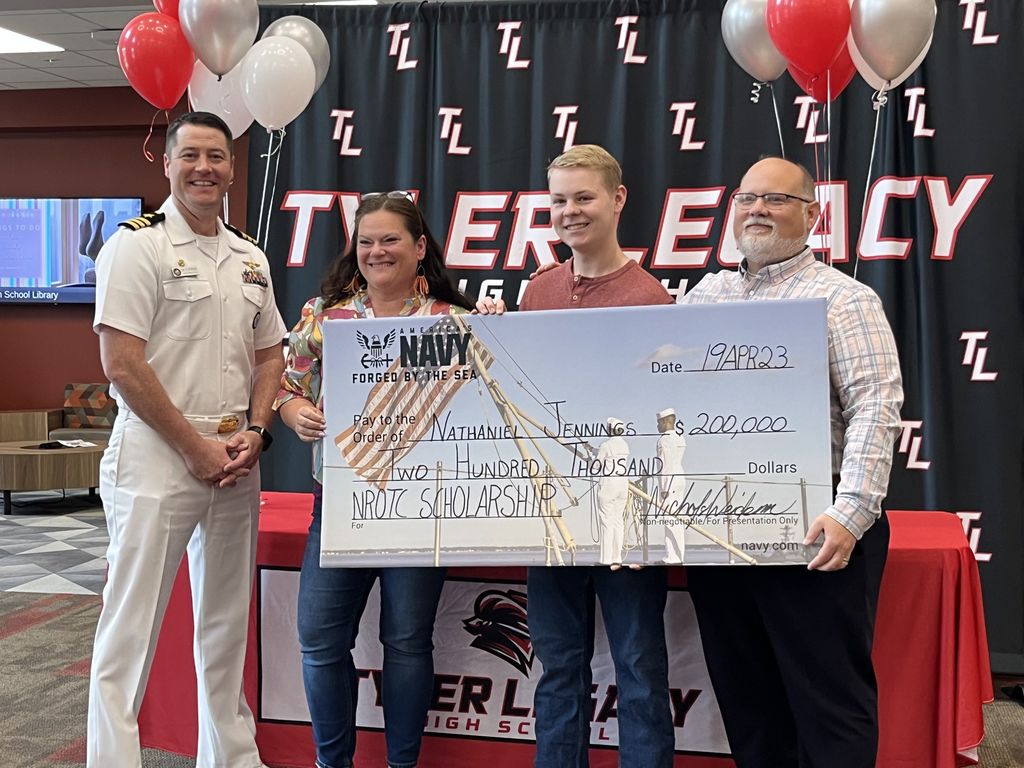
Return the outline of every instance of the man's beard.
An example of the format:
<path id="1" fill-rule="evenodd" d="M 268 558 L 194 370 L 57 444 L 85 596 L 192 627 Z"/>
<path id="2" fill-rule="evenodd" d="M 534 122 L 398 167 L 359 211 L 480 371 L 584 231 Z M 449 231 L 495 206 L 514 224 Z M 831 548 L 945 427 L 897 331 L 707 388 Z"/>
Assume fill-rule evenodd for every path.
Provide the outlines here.
<path id="1" fill-rule="evenodd" d="M 758 267 L 773 264 L 788 259 L 803 250 L 806 246 L 806 238 L 784 238 L 780 237 L 774 223 L 769 220 L 760 218 L 750 218 L 745 224 L 757 223 L 771 227 L 771 233 L 759 235 L 749 234 L 745 227 L 737 240 L 737 246 L 739 250 L 748 260 Z"/>

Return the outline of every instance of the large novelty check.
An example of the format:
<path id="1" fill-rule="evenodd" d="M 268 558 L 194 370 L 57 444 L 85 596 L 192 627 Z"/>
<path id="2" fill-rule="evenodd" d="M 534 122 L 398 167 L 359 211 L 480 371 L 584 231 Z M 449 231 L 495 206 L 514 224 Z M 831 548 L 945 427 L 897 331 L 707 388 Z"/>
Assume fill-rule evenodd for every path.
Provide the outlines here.
<path id="1" fill-rule="evenodd" d="M 824 299 L 519 313 L 484 317 L 472 315 L 329 321 L 324 330 L 324 374 L 327 423 L 321 563 L 326 566 L 610 564 L 620 563 L 785 564 L 809 562 L 817 548 L 802 545 L 810 521 L 832 503 L 826 326 Z"/>

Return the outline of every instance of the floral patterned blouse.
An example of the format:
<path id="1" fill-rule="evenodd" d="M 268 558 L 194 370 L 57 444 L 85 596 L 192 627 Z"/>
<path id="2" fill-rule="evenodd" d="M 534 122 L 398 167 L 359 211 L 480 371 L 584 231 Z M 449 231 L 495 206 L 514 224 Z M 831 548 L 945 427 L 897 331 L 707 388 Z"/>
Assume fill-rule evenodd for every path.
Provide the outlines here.
<path id="1" fill-rule="evenodd" d="M 280 388 L 273 407 L 276 411 L 285 403 L 297 397 L 307 399 L 322 411 L 324 407 L 322 385 L 323 324 L 326 320 L 374 318 L 372 303 L 366 292 L 362 291 L 327 307 L 323 297 L 311 298 L 302 308 L 299 320 L 289 335 L 287 361 Z M 424 300 L 414 297 L 407 300 L 398 316 L 420 316 L 467 313 L 464 308 L 429 297 Z M 318 483 L 322 481 L 323 439 L 312 443 L 312 463 L 313 477 Z"/>

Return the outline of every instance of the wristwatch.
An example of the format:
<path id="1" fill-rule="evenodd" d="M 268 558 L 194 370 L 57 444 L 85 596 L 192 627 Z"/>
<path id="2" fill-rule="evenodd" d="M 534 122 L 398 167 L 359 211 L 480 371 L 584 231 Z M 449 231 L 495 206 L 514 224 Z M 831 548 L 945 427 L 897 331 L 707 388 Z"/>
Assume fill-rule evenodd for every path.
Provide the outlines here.
<path id="1" fill-rule="evenodd" d="M 254 432 L 261 436 L 263 442 L 262 451 L 265 452 L 270 448 L 273 441 L 273 437 L 269 430 L 259 426 L 251 426 L 246 430 Z"/>

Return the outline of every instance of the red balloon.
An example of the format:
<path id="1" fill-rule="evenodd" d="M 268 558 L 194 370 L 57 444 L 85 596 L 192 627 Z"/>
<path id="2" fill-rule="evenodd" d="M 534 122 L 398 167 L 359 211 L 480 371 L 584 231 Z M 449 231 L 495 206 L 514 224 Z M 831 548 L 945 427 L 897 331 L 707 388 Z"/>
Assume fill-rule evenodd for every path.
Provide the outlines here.
<path id="1" fill-rule="evenodd" d="M 139 95 L 159 109 L 169 109 L 178 103 L 185 91 L 192 75 L 195 57 L 177 21 L 169 16 L 154 12 L 139 15 L 125 26 L 119 38 L 118 47 L 119 62 L 129 82 Z"/>
<path id="2" fill-rule="evenodd" d="M 154 5 L 159 12 L 178 20 L 179 18 L 179 0 L 154 0 Z"/>
<path id="3" fill-rule="evenodd" d="M 821 103 L 834 99 L 848 86 L 857 70 L 849 52 L 848 47 L 844 45 L 839 55 L 826 72 L 819 75 L 809 75 L 792 65 L 787 68 L 791 76 L 803 91 Z"/>
<path id="4" fill-rule="evenodd" d="M 769 35 L 778 50 L 791 64 L 801 71 L 814 75 L 823 74 L 838 56 L 844 47 L 851 21 L 849 0 L 767 0 L 766 19 Z"/>

